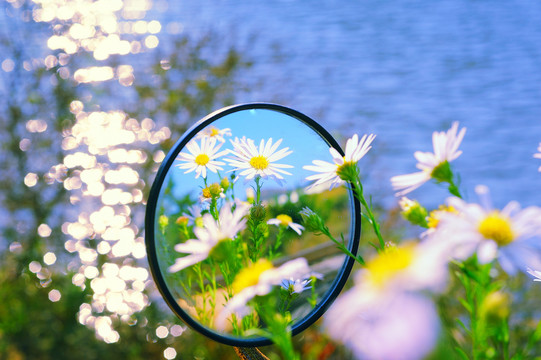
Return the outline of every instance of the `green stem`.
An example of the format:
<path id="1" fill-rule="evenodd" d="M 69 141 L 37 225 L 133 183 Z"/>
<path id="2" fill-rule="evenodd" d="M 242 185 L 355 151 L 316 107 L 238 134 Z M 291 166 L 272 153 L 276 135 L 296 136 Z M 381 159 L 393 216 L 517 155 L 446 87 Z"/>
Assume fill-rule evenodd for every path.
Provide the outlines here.
<path id="1" fill-rule="evenodd" d="M 280 350 L 284 359 L 293 360 L 301 360 L 300 355 L 295 351 L 292 340 L 292 335 L 290 326 L 291 324 L 291 318 L 289 312 L 283 315 L 277 314 L 269 304 L 262 303 L 256 306 L 257 312 L 261 318 L 267 325 L 267 329 L 256 329 L 254 332 L 270 339 Z"/>
<path id="2" fill-rule="evenodd" d="M 255 204 L 258 205 L 260 205 L 261 199 L 261 185 L 259 182 L 261 179 L 260 175 L 255 178 L 256 188 L 256 200 Z"/>
<path id="3" fill-rule="evenodd" d="M 366 215 L 370 223 L 371 224 L 378 239 L 379 243 L 380 250 L 383 250 L 385 247 L 385 243 L 382 236 L 379 225 L 375 218 L 374 214 L 372 213 L 371 208 L 364 197 L 363 191 L 363 187 L 358 173 L 355 178 L 355 182 L 353 185 L 354 193 L 357 198 L 362 204 L 366 211 Z"/>
<path id="4" fill-rule="evenodd" d="M 462 196 L 457 185 L 456 185 L 452 179 L 448 180 L 449 185 L 448 188 L 448 189 L 451 194 L 459 198 L 462 198 Z"/>
<path id="5" fill-rule="evenodd" d="M 202 309 L 195 308 L 197 309 L 198 316 L 200 317 L 200 318 L 203 324 L 207 324 L 207 311 L 206 306 L 207 300 L 205 287 L 204 282 L 204 278 L 201 266 L 201 263 L 198 263 L 193 266 L 194 271 L 196 272 L 197 278 L 197 282 L 200 289 L 202 298 L 203 298 L 203 302 Z"/>
<path id="6" fill-rule="evenodd" d="M 311 279 L 311 294 L 308 300 L 309 303 L 314 309 L 317 304 L 317 294 L 315 285 L 317 280 L 318 279 L 314 276 L 312 276 Z"/>
<path id="7" fill-rule="evenodd" d="M 326 226 L 323 226 L 320 230 L 321 232 L 337 245 L 338 248 L 347 255 L 351 257 L 364 266 L 365 264 L 364 260 L 360 255 L 356 255 L 351 252 L 344 244 L 333 237 L 329 230 Z"/>
<path id="8" fill-rule="evenodd" d="M 276 253 L 281 245 L 282 243 L 282 239 L 285 231 L 285 227 L 279 224 L 279 228 L 274 245 L 271 244 L 269 247 L 269 260 L 271 260 L 276 257 Z"/>
<path id="9" fill-rule="evenodd" d="M 219 215 L 217 207 L 217 199 L 213 196 L 211 199 L 211 203 L 209 209 L 210 212 L 216 221 L 219 219 Z"/>
<path id="10" fill-rule="evenodd" d="M 509 359 L 509 332 L 508 317 L 503 317 L 497 320 L 493 317 L 498 315 L 491 315 L 490 311 L 485 302 L 487 297 L 501 289 L 502 283 L 491 278 L 490 273 L 492 267 L 492 263 L 484 264 L 480 264 L 477 259 L 474 257 L 462 263 L 454 263 L 459 266 L 460 271 L 456 273 L 465 290 L 465 299 L 462 303 L 465 309 L 468 311 L 470 320 L 470 330 L 465 333 L 469 335 L 471 342 L 471 351 L 472 359 L 484 359 L 493 355 L 488 355 L 496 351 L 503 359 Z M 459 349 L 461 354 L 465 349 Z"/>
<path id="11" fill-rule="evenodd" d="M 181 227 L 181 230 L 186 239 L 190 239 L 190 235 L 188 231 L 188 228 L 186 224 L 183 224 L 179 227 Z"/>

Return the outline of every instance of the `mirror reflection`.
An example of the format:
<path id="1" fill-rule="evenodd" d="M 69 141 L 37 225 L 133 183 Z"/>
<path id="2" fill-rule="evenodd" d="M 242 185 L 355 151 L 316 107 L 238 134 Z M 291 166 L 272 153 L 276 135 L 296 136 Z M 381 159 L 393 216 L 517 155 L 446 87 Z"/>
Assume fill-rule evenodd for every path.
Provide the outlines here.
<path id="1" fill-rule="evenodd" d="M 185 146 L 179 150 L 164 179 L 157 202 L 155 217 L 155 246 L 158 265 L 168 289 L 181 309 L 196 322 L 213 331 L 235 337 L 265 336 L 264 329 L 273 325 L 278 313 L 280 321 L 293 325 L 307 316 L 318 306 L 332 286 L 347 258 L 326 235 L 331 235 L 348 245 L 352 223 L 350 193 L 343 187 L 329 188 L 329 184 L 313 181 L 314 172 L 309 170 L 315 160 L 330 161 L 329 145 L 325 139 L 305 123 L 290 115 L 274 110 L 257 108 L 237 111 L 209 123 L 199 132 L 192 134 Z"/>

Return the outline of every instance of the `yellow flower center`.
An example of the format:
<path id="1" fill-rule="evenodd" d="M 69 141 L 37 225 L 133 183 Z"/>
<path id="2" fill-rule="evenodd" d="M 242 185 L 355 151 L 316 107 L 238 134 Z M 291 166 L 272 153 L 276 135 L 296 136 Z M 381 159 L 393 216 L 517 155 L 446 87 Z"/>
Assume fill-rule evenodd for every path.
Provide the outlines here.
<path id="1" fill-rule="evenodd" d="M 210 160 L 208 155 L 204 154 L 199 154 L 195 159 L 195 163 L 201 166 L 205 166 L 209 161 Z"/>
<path id="2" fill-rule="evenodd" d="M 207 188 L 203 188 L 202 193 L 203 197 L 206 198 L 212 198 L 211 189 L 210 191 L 209 187 L 205 187 Z"/>
<path id="3" fill-rule="evenodd" d="M 439 223 L 440 219 L 437 217 L 437 213 L 431 212 L 430 215 L 427 220 L 428 227 L 432 229 L 437 227 Z"/>
<path id="4" fill-rule="evenodd" d="M 506 217 L 501 215 L 499 212 L 495 211 L 490 214 L 483 219 L 480 223 L 478 229 L 479 231 L 485 238 L 494 240 L 499 246 L 504 246 L 510 243 L 514 240 L 514 234 L 512 230 L 510 220 Z"/>
<path id="5" fill-rule="evenodd" d="M 289 216 L 285 214 L 281 214 L 277 216 L 276 219 L 280 220 L 282 226 L 288 226 L 291 222 L 292 224 L 292 218 Z"/>
<path id="6" fill-rule="evenodd" d="M 210 136 L 213 137 L 220 134 L 218 133 L 220 132 L 217 128 L 212 128 L 210 132 Z"/>
<path id="7" fill-rule="evenodd" d="M 393 277 L 402 270 L 406 269 L 412 263 L 414 256 L 414 245 L 408 245 L 400 248 L 395 247 L 387 248 L 366 264 L 366 268 L 369 272 L 372 283 L 377 286 L 382 287 Z"/>
<path id="8" fill-rule="evenodd" d="M 248 287 L 256 285 L 258 283 L 260 275 L 264 272 L 273 268 L 273 266 L 271 262 L 265 259 L 260 259 L 255 263 L 241 270 L 236 276 L 232 285 L 233 291 L 236 294 Z"/>
<path id="9" fill-rule="evenodd" d="M 436 228 L 438 225 L 440 220 L 440 216 L 443 212 L 447 212 L 451 213 L 458 214 L 458 212 L 454 207 L 450 206 L 441 205 L 437 210 L 432 210 L 427 218 L 427 223 L 429 228 Z"/>
<path id="10" fill-rule="evenodd" d="M 267 168 L 269 164 L 268 160 L 263 156 L 259 155 L 260 156 L 253 157 L 250 161 L 250 165 L 254 168 L 259 170 L 263 170 Z"/>

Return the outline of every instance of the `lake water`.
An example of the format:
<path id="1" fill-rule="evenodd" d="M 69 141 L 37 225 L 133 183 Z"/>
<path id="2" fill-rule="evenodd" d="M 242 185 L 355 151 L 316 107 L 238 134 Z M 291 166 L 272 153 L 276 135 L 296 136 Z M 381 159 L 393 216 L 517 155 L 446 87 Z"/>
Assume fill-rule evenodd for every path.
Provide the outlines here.
<path id="1" fill-rule="evenodd" d="M 152 15 L 164 23 L 180 22 L 185 32 L 197 34 L 214 28 L 229 41 L 241 43 L 246 55 L 255 61 L 255 66 L 243 75 L 248 79 L 265 79 L 262 87 L 242 96 L 240 102 L 262 101 L 277 102 L 302 112 L 324 125 L 332 133 L 345 138 L 356 132 L 378 134 L 369 159 L 362 162 L 368 192 L 388 207 L 397 204 L 388 180 L 392 176 L 416 171 L 413 154 L 415 150 L 431 151 L 431 133 L 436 130 L 446 130 L 454 120 L 468 129 L 462 145 L 463 155 L 452 165 L 462 176 L 462 190 L 471 202 L 476 199 L 473 189 L 478 183 L 490 186 L 495 205 L 502 206 L 511 200 L 517 200 L 523 205 L 541 205 L 541 174 L 537 171 L 541 161 L 532 157 L 541 139 L 541 1 L 511 1 L 457 0 L 432 1 L 424 0 L 395 1 L 281 0 L 256 1 L 240 0 L 198 0 L 166 3 L 158 1 Z M 436 206 L 447 196 L 443 188 L 428 184 L 410 195 L 430 206 Z M 160 44 L 167 42 L 167 33 L 160 35 Z"/>

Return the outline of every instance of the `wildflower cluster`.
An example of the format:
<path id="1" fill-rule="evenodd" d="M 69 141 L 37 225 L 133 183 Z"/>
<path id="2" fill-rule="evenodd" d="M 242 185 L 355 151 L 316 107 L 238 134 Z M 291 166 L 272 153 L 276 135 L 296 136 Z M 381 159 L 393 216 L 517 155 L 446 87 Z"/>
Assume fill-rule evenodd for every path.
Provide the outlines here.
<path id="1" fill-rule="evenodd" d="M 488 187 L 480 185 L 475 188 L 480 203 L 469 202 L 462 198 L 457 175 L 451 164 L 463 153 L 458 149 L 467 131 L 454 122 L 447 132 L 433 132 L 433 152 L 414 152 L 419 172 L 391 177 L 403 218 L 421 229 L 417 240 L 389 242 L 384 239 L 370 201 L 365 199 L 359 162 L 371 148 L 375 135 L 354 136 L 347 141 L 344 155 L 337 149 L 329 148 L 329 159 L 314 159 L 311 164 L 299 164 L 304 170 L 315 173 L 305 177 L 306 187 L 290 188 L 286 197 L 298 199 L 346 187 L 361 203 L 361 214 L 371 226 L 377 241 L 359 254 L 352 250 L 342 234 L 334 234 L 323 214 L 325 209 L 309 207 L 313 202 L 299 200 L 294 211 L 283 213 L 274 212 L 263 194 L 269 180 L 283 189 L 289 177 L 299 166 L 287 162 L 294 149 L 282 146 L 283 140 L 238 138 L 229 141 L 230 148 L 225 150 L 226 137 L 232 135 L 230 130 L 211 129 L 188 144 L 185 151 L 178 156 L 178 168 L 201 182 L 201 195 L 198 202 L 188 198 L 167 215 L 164 206 L 157 221 L 161 233 L 171 244 L 177 254 L 163 250 L 170 258 L 169 269 L 193 300 L 187 306 L 197 319 L 208 327 L 240 336 L 263 335 L 277 343 L 286 358 L 299 358 L 291 344 L 291 325 L 316 306 L 321 296 L 317 288 L 330 274 L 316 272 L 304 257 L 293 258 L 287 252 L 288 239 L 321 236 L 346 255 L 356 260 L 361 269 L 356 273 L 353 286 L 337 299 L 324 318 L 323 327 L 331 338 L 346 345 L 358 359 L 420 359 L 428 356 L 442 338 L 447 338 L 459 357 L 473 359 L 510 358 L 509 321 L 513 296 L 505 285 L 507 280 L 521 272 L 533 276 L 535 281 L 541 280 L 541 208 L 533 206 L 523 209 L 515 201 L 498 210 L 491 205 Z M 428 209 L 419 202 L 405 196 L 431 180 L 445 185 L 450 195 L 436 209 Z M 450 288 L 461 286 L 458 301 L 464 313 L 454 319 L 442 319 L 440 314 L 445 314 Z M 531 356 L 531 347 L 541 336 L 534 328 L 527 346 L 514 349 L 516 358 Z M 239 178 L 244 178 L 245 195 L 238 195 Z M 541 146 L 533 157 L 541 158 Z"/>
<path id="2" fill-rule="evenodd" d="M 434 152 L 415 152 L 420 172 L 392 177 L 390 182 L 400 198 L 399 203 L 404 218 L 421 229 L 419 240 L 395 244 L 380 241 L 375 254 L 366 260 L 351 254 L 363 267 L 356 275 L 354 287 L 338 298 L 325 317 L 324 325 L 330 337 L 346 345 L 358 359 L 420 359 L 430 354 L 441 338 L 450 338 L 457 356 L 467 359 L 524 358 L 532 355 L 532 346 L 541 336 L 535 326 L 529 329 L 530 337 L 526 346 L 515 347 L 515 355 L 510 355 L 509 320 L 512 295 L 505 285 L 507 279 L 519 272 L 530 274 L 536 282 L 541 280 L 541 208 L 533 206 L 523 209 L 515 202 L 511 202 L 502 209 L 492 207 L 488 187 L 480 185 L 475 188 L 480 203 L 470 203 L 461 198 L 456 175 L 450 164 L 462 154 L 458 148 L 467 130 L 454 123 L 447 132 L 434 132 L 432 139 Z M 446 184 L 450 195 L 438 208 L 430 211 L 418 202 L 404 196 L 430 180 Z M 458 299 L 466 314 L 455 321 L 447 319 L 442 325 L 439 314 L 445 314 L 450 284 L 463 285 L 463 297 Z M 336 171 L 336 177 L 347 179 L 354 188 L 354 193 L 364 206 L 359 170 L 347 171 L 347 176 L 338 177 L 346 172 Z M 306 212 L 306 226 L 324 232 L 325 225 L 320 223 L 315 214 Z M 377 224 L 371 214 L 369 218 L 377 234 Z M 439 334 L 443 325 L 449 334 Z M 337 178 L 327 177 L 334 180 L 333 185 L 338 183 Z M 541 159 L 541 152 L 533 156 Z M 365 211 L 370 214 L 369 207 L 365 205 Z M 350 141 L 357 142 L 357 135 Z"/>
<path id="3" fill-rule="evenodd" d="M 320 282 L 331 283 L 335 275 L 331 272 L 316 272 L 304 257 L 295 257 L 290 248 L 293 240 L 302 241 L 305 227 L 300 224 L 301 210 L 316 194 L 310 194 L 301 187 L 286 187 L 287 179 L 296 166 L 286 163 L 293 150 L 283 145 L 283 139 L 262 139 L 257 142 L 245 136 L 227 139 L 233 135 L 231 129 L 204 128 L 179 154 L 174 165 L 184 177 L 191 177 L 198 185 L 198 195 L 190 193 L 183 197 L 178 195 L 172 182 L 165 191 L 158 209 L 157 225 L 163 246 L 158 250 L 160 258 L 165 259 L 169 281 L 173 282 L 182 308 L 202 324 L 211 329 L 236 336 L 264 335 L 279 344 L 285 357 L 294 359 L 298 356 L 291 345 L 291 326 L 312 311 L 324 295 L 325 287 L 319 288 Z M 278 197 L 290 199 L 288 212 L 279 212 Z"/>

